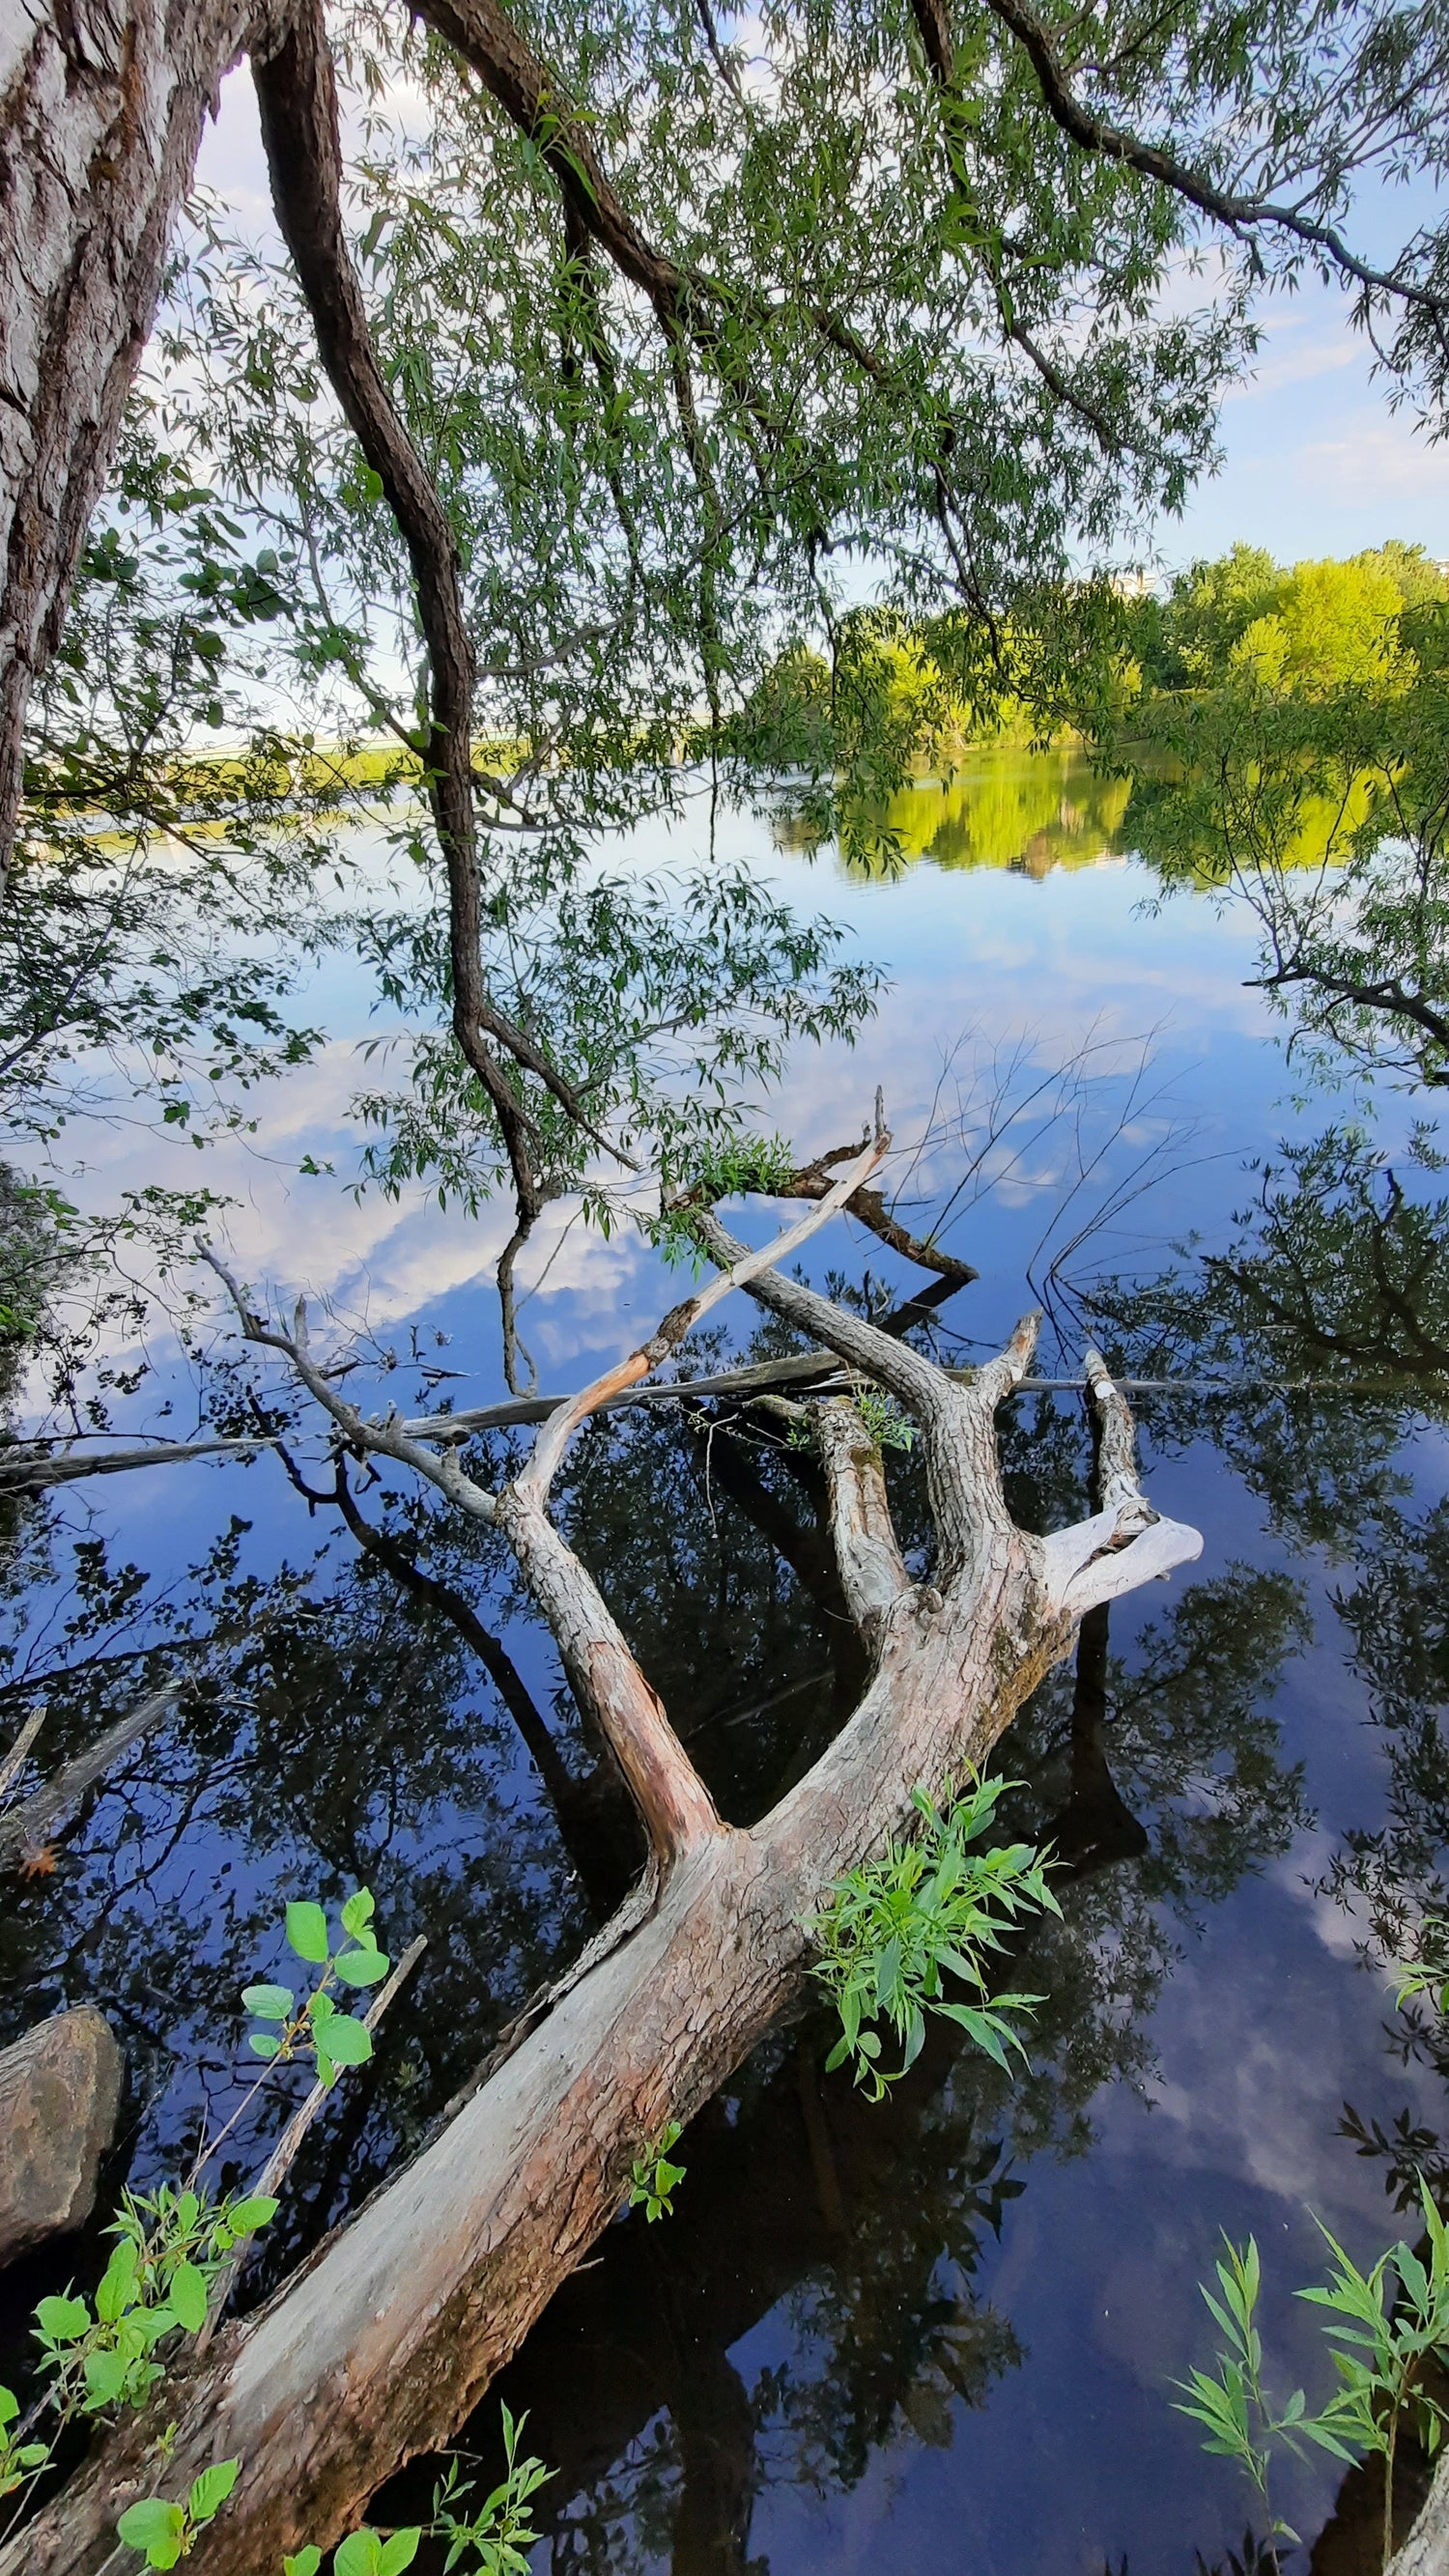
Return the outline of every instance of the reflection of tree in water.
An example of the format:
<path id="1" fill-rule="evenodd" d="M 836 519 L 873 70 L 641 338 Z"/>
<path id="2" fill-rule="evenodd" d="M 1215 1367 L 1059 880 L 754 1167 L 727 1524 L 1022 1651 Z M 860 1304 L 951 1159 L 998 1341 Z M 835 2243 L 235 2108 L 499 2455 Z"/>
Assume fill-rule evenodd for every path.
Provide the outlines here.
<path id="1" fill-rule="evenodd" d="M 1103 777 L 1077 754 L 988 749 L 970 752 L 962 769 L 948 779 L 907 783 L 877 806 L 846 798 L 839 819 L 844 864 L 851 877 L 867 880 L 891 874 L 924 856 L 951 870 L 1010 869 L 1040 879 L 1057 867 L 1085 867 L 1122 848 L 1120 831 L 1132 784 L 1127 778 Z M 787 812 L 774 816 L 775 835 L 786 847 L 818 848 L 820 834 L 807 815 Z"/>
<path id="2" fill-rule="evenodd" d="M 1333 1131 L 1262 1171 L 1257 1202 L 1226 1255 L 1185 1265 L 1144 1288 L 1099 1288 L 1095 1297 L 1133 1371 L 1238 1383 L 1239 1392 L 1153 1399 L 1151 1421 L 1159 1442 L 1184 1444 L 1206 1424 L 1289 1543 L 1322 1551 L 1341 1571 L 1331 1596 L 1386 1759 L 1382 1823 L 1346 1829 L 1319 1886 L 1356 1924 L 1364 1959 L 1378 1971 L 1418 1946 L 1425 1918 L 1449 1915 L 1449 1506 L 1418 1498 L 1410 1435 L 1427 1424 L 1435 1438 L 1449 1398 L 1449 1200 L 1428 1195 L 1438 1158 L 1418 1139 L 1397 1168 L 1358 1133 Z M 1383 2165 L 1387 2192 L 1401 2210 L 1416 2204 L 1418 2167 L 1449 2188 L 1449 2156 L 1440 2135 L 1406 2109 L 1381 2102 L 1345 2106 L 1343 2135 Z M 1388 2049 L 1414 2055 L 1449 2080 L 1449 2026 L 1419 2006 L 1387 2026 Z"/>

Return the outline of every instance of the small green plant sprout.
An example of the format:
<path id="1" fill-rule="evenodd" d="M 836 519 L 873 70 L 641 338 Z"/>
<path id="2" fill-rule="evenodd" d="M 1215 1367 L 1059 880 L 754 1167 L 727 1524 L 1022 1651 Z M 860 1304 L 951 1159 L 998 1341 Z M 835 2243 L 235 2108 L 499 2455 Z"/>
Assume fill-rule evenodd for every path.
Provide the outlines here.
<path id="1" fill-rule="evenodd" d="M 23 2513 L 23 2493 L 52 2458 L 56 2435 L 77 2420 L 145 2402 L 166 2369 L 158 2353 L 169 2337 L 201 2334 L 243 2242 L 271 2222 L 279 2203 L 261 2191 L 213 2200 L 201 2178 L 269 2078 L 260 2073 L 222 2127 L 201 2146 L 183 2183 L 164 2182 L 150 2195 L 122 2192 L 118 2215 L 107 2231 L 116 2241 L 92 2298 L 67 2293 L 43 2298 L 34 2310 L 43 2392 L 22 2423 L 10 2393 L 0 2390 L 0 2499 L 14 2499 L 11 2526 Z M 342 1940 L 333 1947 L 322 1906 L 307 1901 L 288 1906 L 286 1928 L 291 1947 L 323 1974 L 299 2009 L 285 1987 L 251 1986 L 244 1998 L 262 2021 L 280 2025 L 251 2034 L 251 2046 L 269 2064 L 310 2051 L 327 2086 L 341 2067 L 365 2063 L 373 2053 L 371 2039 L 362 2022 L 338 2006 L 332 1989 L 372 1987 L 385 1977 L 390 1963 L 373 1936 L 373 1897 L 361 1888 L 341 1906 Z M 183 2504 L 148 2498 L 129 2510 L 122 2536 L 155 2567 L 169 2567 L 190 2553 L 196 2533 L 230 2495 L 237 2463 L 205 2471 Z M 49 2419 L 49 2439 L 31 2442 L 23 2438 L 40 2415 Z M 170 2454 L 165 2435 L 154 2447 L 163 2462 Z"/>
<path id="2" fill-rule="evenodd" d="M 378 1984 L 387 1974 L 390 1959 L 377 1946 L 371 1930 L 375 1901 L 365 1888 L 348 1897 L 341 1909 L 343 1941 L 334 1952 L 323 1907 L 312 1901 L 289 1902 L 286 1911 L 286 1938 L 299 1959 L 324 1971 L 315 1989 L 298 2004 L 293 1989 L 274 1983 L 258 1983 L 244 1989 L 243 2002 L 264 2028 L 249 2033 L 249 2047 L 267 2063 L 287 2062 L 308 2051 L 314 2055 L 320 2080 L 330 2087 L 341 2068 L 362 2066 L 372 2058 L 372 2038 L 361 2019 L 338 2008 L 331 1989 L 338 1983 L 356 1990 Z"/>
<path id="3" fill-rule="evenodd" d="M 917 1434 L 915 1425 L 900 1409 L 894 1399 L 871 1387 L 863 1386 L 856 1389 L 853 1396 L 854 1407 L 876 1448 L 909 1451 L 913 1448 Z"/>
<path id="4" fill-rule="evenodd" d="M 351 2534 L 339 2544 L 333 2560 L 334 2576 L 400 2576 L 413 2562 L 422 2537 L 422 2526 L 393 2530 L 385 2537 L 366 2526 Z"/>
<path id="5" fill-rule="evenodd" d="M 149 2568 L 166 2571 L 191 2554 L 197 2538 L 230 2496 L 240 2470 L 240 2461 L 236 2459 L 213 2464 L 196 2477 L 183 2504 L 154 2498 L 137 2501 L 121 2516 L 116 2530 L 126 2546 L 139 2554 Z"/>
<path id="6" fill-rule="evenodd" d="M 1333 2360 L 1342 2384 L 1330 2411 L 1353 2445 L 1384 2457 L 1383 2564 L 1393 2556 L 1393 2514 L 1396 2453 L 1401 2427 L 1408 2421 L 1431 2458 L 1441 2445 L 1449 2413 L 1423 2379 L 1429 2361 L 1449 2362 L 1449 2231 L 1421 2174 L 1420 2193 L 1429 2257 L 1428 2266 L 1402 2241 L 1390 2248 L 1366 2275 L 1356 2267 L 1321 2222 L 1317 2222 L 1337 2265 L 1328 2283 L 1296 2294 L 1333 2316 L 1323 2330 L 1333 2343 Z"/>
<path id="7" fill-rule="evenodd" d="M 1449 2363 L 1449 2232 L 1420 2176 L 1429 2265 L 1402 2242 L 1387 2250 L 1367 2273 L 1356 2267 L 1327 2229 L 1317 2222 L 1336 2262 L 1328 2284 L 1300 2290 L 1296 2296 L 1330 2314 L 1325 2328 L 1340 2385 L 1321 2415 L 1309 2416 L 1301 2389 L 1277 2412 L 1263 2388 L 1261 2344 L 1254 2319 L 1262 2280 L 1255 2240 L 1240 2249 L 1226 2242 L 1226 2259 L 1216 2265 L 1221 2298 L 1202 2288 L 1205 2302 L 1229 2341 L 1214 2375 L 1192 2370 L 1177 2409 L 1208 2428 L 1207 2450 L 1236 2459 L 1269 2511 L 1269 2478 L 1274 2455 L 1283 2448 L 1302 2458 L 1306 2442 L 1347 2463 L 1372 2453 L 1385 2460 L 1381 2563 L 1386 2569 L 1393 2554 L 1394 2474 L 1400 2428 L 1410 2421 L 1428 2454 L 1440 2448 L 1449 2414 L 1423 2378 L 1430 2359 Z M 1293 2540 L 1298 2536 L 1270 2514 L 1271 2534 Z"/>
<path id="8" fill-rule="evenodd" d="M 316 2576 L 321 2565 L 322 2551 L 314 2545 L 310 2543 L 297 2553 L 284 2553 L 282 2564 L 283 2576 Z"/>
<path id="9" fill-rule="evenodd" d="M 21 2491 L 38 2476 L 50 2459 L 50 2445 L 46 2442 L 26 2442 L 19 2424 L 20 2410 L 18 2401 L 11 2390 L 0 2385 L 0 2500 Z"/>
<path id="10" fill-rule="evenodd" d="M 685 2177 L 686 2169 L 669 2161 L 669 2154 L 681 2135 L 679 2123 L 668 2122 L 659 2138 L 633 2163 L 629 2201 L 630 2208 L 643 2206 L 649 2223 L 673 2213 L 672 2193 Z"/>
<path id="11" fill-rule="evenodd" d="M 1275 2451 L 1283 2447 L 1302 2458 L 1307 2440 L 1347 2461 L 1355 2456 L 1335 2429 L 1307 2416 L 1304 2392 L 1296 2389 L 1278 2414 L 1264 2391 L 1262 2345 L 1255 2318 L 1261 2289 L 1261 2264 L 1256 2241 L 1251 2236 L 1241 2249 L 1224 2237 L 1225 2257 L 1215 2265 L 1219 2296 L 1200 2284 L 1201 2295 L 1228 2342 L 1218 2354 L 1215 2375 L 1193 2367 L 1186 2379 L 1173 2383 L 1184 2392 L 1174 2407 L 1206 2428 L 1205 2451 L 1234 2459 L 1255 2488 L 1267 2518 L 1270 2538 L 1297 2542 L 1298 2535 L 1271 2511 L 1270 2476 Z"/>
<path id="12" fill-rule="evenodd" d="M 460 2514 L 457 2508 L 475 2492 L 473 2482 L 462 2479 L 459 2459 L 453 2457 L 433 2499 L 433 2534 L 448 2541 L 445 2576 L 471 2558 L 471 2576 L 528 2576 L 528 2554 L 540 2538 L 533 2522 L 532 2499 L 554 2474 L 537 2456 L 517 2457 L 526 2414 L 515 2420 L 505 2403 L 501 2409 L 506 2474 L 473 2515 Z"/>
<path id="13" fill-rule="evenodd" d="M 154 2196 L 123 2194 L 118 2216 L 106 2232 L 117 2240 L 91 2302 L 73 2295 L 42 2298 L 34 2312 L 42 2366 L 52 2374 L 47 2400 L 63 2417 L 95 2414 L 117 2404 L 140 2404 L 164 2372 L 152 2356 L 158 2344 L 175 2331 L 197 2334 L 206 2322 L 211 2283 L 236 2245 L 269 2223 L 279 2203 L 263 2194 L 212 2202 L 204 2189 L 162 2185 Z"/>
<path id="14" fill-rule="evenodd" d="M 941 1812 L 921 1787 L 912 1793 L 920 1823 L 911 1838 L 892 1840 L 883 1858 L 863 1865 L 831 1885 L 822 1911 L 805 1923 L 819 1953 L 811 1971 L 828 1991 L 840 2015 L 841 2037 L 827 2059 L 827 2070 L 851 2062 L 857 2082 L 878 2102 L 913 2064 L 923 2046 L 928 2011 L 952 2019 L 1004 2070 L 1010 2072 L 1009 2048 L 1026 2053 L 1009 2012 L 1028 2012 L 1043 1998 L 1023 1993 L 990 1994 L 987 1964 L 1022 1918 L 1044 1911 L 1061 1914 L 1048 1882 L 1049 1854 L 1024 1844 L 972 1849 L 990 1827 L 998 1801 L 1015 1782 L 976 1779 Z M 888 2072 L 882 2063 L 881 2021 L 887 2023 L 902 2051 L 901 2067 Z M 948 1974 L 969 1990 L 971 2000 L 949 2000 L 942 1981 Z"/>

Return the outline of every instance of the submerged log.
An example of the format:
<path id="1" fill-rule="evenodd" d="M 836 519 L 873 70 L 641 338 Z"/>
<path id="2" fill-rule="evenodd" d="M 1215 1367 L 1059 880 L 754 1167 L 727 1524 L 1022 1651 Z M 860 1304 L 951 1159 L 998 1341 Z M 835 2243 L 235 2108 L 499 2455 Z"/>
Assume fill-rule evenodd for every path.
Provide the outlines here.
<path id="1" fill-rule="evenodd" d="M 117 2513 L 158 2476 L 146 2449 L 163 2422 L 174 2424 L 165 2491 L 177 2494 L 212 2459 L 241 2458 L 239 2485 L 198 2552 L 206 2576 L 256 2576 L 302 2544 L 335 2542 L 402 2459 L 447 2443 L 562 2281 L 620 2209 L 635 2160 L 672 2120 L 686 2122 L 748 2054 L 791 1994 L 808 1954 L 805 1924 L 831 1882 L 901 1823 L 914 1790 L 983 1764 L 1019 1706 L 1072 1643 L 1084 1611 L 1197 1555 L 1198 1533 L 1154 1515 L 1137 1485 L 1127 1409 L 1094 1354 L 1088 1376 L 1105 1435 L 1099 1512 L 1044 1541 L 1017 1529 L 1004 1504 L 993 1414 L 1027 1370 L 1036 1319 L 966 1385 L 953 1383 L 921 1356 L 781 1275 L 701 1216 L 699 1238 L 730 1279 L 888 1389 L 918 1422 L 937 1537 L 934 1581 L 914 1581 L 894 1545 L 880 1456 L 841 1411 L 828 1417 L 821 1443 L 841 1585 L 872 1662 L 861 1703 L 806 1777 L 750 1832 L 721 1818 L 595 1587 L 548 1517 L 548 1486 L 588 1397 L 548 1425 L 527 1468 L 497 1495 L 472 1483 L 454 1457 L 409 1439 L 394 1417 L 367 1421 L 310 1358 L 302 1319 L 294 1336 L 269 1328 L 228 1281 L 250 1339 L 283 1352 L 349 1446 L 391 1455 L 508 1538 L 562 1648 L 573 1689 L 608 1738 L 639 1806 L 652 1848 L 646 1879 L 543 2008 L 521 2017 L 517 2042 L 425 2151 L 381 2190 L 256 2317 L 219 2334 L 204 2364 L 168 2386 L 154 2416 L 124 2429 L 0 2556 L 0 2576 L 93 2576 L 110 2558 Z M 602 1399 L 665 1358 L 717 1289 L 677 1309 L 651 1341 L 589 1391 Z"/>

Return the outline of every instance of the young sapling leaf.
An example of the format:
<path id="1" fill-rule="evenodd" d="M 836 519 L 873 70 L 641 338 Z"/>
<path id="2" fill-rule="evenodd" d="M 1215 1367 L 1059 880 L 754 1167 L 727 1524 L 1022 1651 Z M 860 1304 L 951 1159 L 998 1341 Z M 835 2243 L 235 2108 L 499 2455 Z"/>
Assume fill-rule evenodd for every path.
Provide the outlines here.
<path id="1" fill-rule="evenodd" d="M 292 2015 L 294 2000 L 293 1990 L 277 1984 L 259 1983 L 243 1989 L 242 2000 L 256 2017 L 263 2020 L 286 2023 Z"/>
<path id="2" fill-rule="evenodd" d="M 240 2458 L 212 2464 L 200 2473 L 192 2485 L 188 2499 L 187 2510 L 192 2523 L 202 2524 L 211 2520 L 230 2496 L 235 2486 L 241 2467 Z"/>
<path id="3" fill-rule="evenodd" d="M 330 1956 L 326 1919 L 322 1907 L 313 1901 L 294 1901 L 287 1904 L 285 1917 L 286 1935 L 289 1944 L 299 1957 L 311 1964 L 326 1965 Z"/>

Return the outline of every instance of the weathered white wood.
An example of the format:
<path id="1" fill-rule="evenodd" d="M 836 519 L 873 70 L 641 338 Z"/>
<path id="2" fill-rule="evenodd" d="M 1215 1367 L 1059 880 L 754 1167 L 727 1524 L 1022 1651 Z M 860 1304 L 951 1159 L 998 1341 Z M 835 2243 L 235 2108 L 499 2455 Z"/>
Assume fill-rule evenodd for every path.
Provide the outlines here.
<path id="1" fill-rule="evenodd" d="M 832 1398 L 814 1412 L 815 1434 L 825 1468 L 831 1513 L 831 1535 L 846 1601 L 854 1620 L 867 1638 L 910 1584 L 891 1518 L 879 1451 L 854 1403 Z"/>

